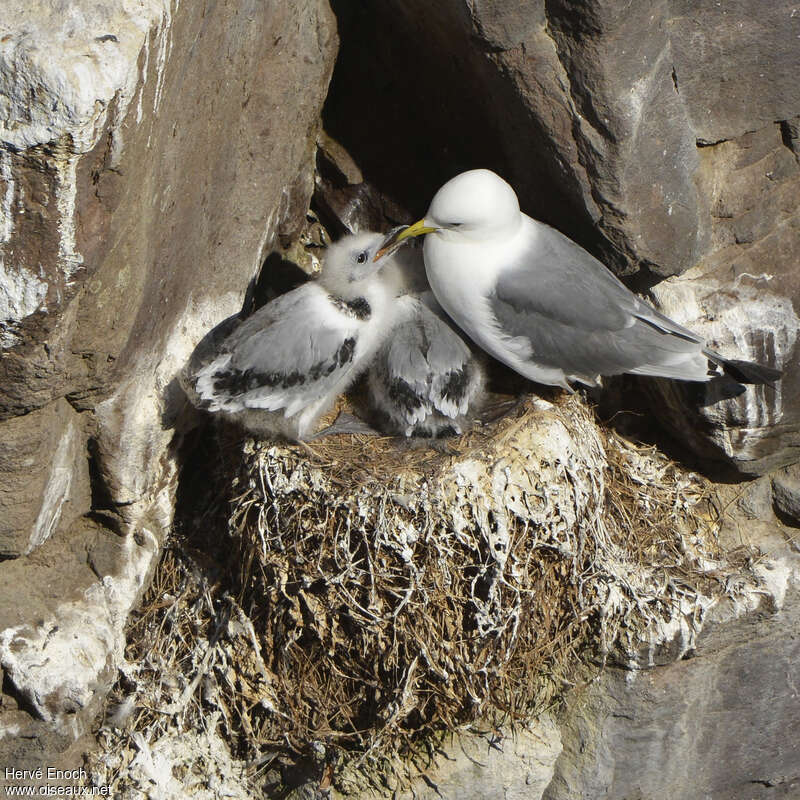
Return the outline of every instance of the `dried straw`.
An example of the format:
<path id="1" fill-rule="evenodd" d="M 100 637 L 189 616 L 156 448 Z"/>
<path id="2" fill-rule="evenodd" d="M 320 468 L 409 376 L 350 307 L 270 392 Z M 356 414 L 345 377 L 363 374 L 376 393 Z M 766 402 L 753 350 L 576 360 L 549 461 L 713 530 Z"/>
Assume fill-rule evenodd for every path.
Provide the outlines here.
<path id="1" fill-rule="evenodd" d="M 647 666 L 662 644 L 690 649 L 707 611 L 734 585 L 723 577 L 732 569 L 716 540 L 718 521 L 709 486 L 650 448 L 641 448 L 598 426 L 591 408 L 578 396 L 526 403 L 440 449 L 410 448 L 391 438 L 338 436 L 306 446 L 278 445 L 228 438 L 223 449 L 223 481 L 211 494 L 232 499 L 226 535 L 214 571 L 205 570 L 179 541 L 165 555 L 159 575 L 131 631 L 129 683 L 139 694 L 136 728 L 156 740 L 170 729 L 197 726 L 213 712 L 215 724 L 238 757 L 251 759 L 253 776 L 285 757 L 339 765 L 357 755 L 360 767 L 380 771 L 396 756 L 415 757 L 443 733 L 488 720 L 492 726 L 526 721 L 558 701 L 566 689 L 611 657 L 635 667 Z"/>

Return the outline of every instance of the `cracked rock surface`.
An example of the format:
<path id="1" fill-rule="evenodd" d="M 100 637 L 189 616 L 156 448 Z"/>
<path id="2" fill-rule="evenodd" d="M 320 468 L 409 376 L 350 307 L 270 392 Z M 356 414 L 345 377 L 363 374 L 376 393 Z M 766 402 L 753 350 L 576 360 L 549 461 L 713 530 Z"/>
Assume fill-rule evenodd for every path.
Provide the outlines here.
<path id="1" fill-rule="evenodd" d="M 276 240 L 302 225 L 312 189 L 313 148 L 336 47 L 335 21 L 324 0 L 237 6 L 182 3 L 172 0 L 54 3 L 11 1 L 0 20 L 0 421 L 0 553 L 10 558 L 0 563 L 0 663 L 4 679 L 0 713 L 0 750 L 2 763 L 51 763 L 90 725 L 121 659 L 126 619 L 148 581 L 172 519 L 177 468 L 173 442 L 181 399 L 173 378 L 205 331 L 241 308 L 244 292 Z"/>

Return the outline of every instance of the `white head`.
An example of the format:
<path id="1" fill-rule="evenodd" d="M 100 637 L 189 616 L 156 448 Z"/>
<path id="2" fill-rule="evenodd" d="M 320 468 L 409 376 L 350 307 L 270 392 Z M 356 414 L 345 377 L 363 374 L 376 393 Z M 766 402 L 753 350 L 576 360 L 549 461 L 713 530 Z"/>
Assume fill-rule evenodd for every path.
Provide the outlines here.
<path id="1" fill-rule="evenodd" d="M 406 238 L 428 233 L 450 241 L 462 241 L 466 239 L 484 240 L 496 237 L 507 237 L 519 228 L 522 218 L 516 193 L 508 183 L 490 170 L 476 169 L 459 174 L 443 185 L 434 196 L 425 218 L 399 233 L 395 238 L 396 243 Z"/>
<path id="2" fill-rule="evenodd" d="M 370 290 L 373 281 L 383 269 L 391 263 L 391 259 L 382 259 L 375 262 L 375 256 L 386 238 L 383 234 L 369 232 L 346 236 L 330 246 L 326 251 L 318 281 L 327 290 L 335 295 L 346 299 L 364 295 Z"/>
<path id="3" fill-rule="evenodd" d="M 452 233 L 480 238 L 507 233 L 508 229 L 519 224 L 520 211 L 517 197 L 511 186 L 496 174 L 486 169 L 477 169 L 461 173 L 443 185 L 435 194 L 425 218 L 427 224 L 440 230 L 444 236 Z"/>
<path id="4" fill-rule="evenodd" d="M 358 293 L 358 285 L 373 274 L 379 271 L 383 265 L 381 261 L 374 263 L 374 257 L 383 240 L 383 236 L 374 232 L 347 236 L 329 246 L 325 254 L 320 274 L 318 279 L 321 285 L 338 296 L 348 296 L 354 292 Z"/>

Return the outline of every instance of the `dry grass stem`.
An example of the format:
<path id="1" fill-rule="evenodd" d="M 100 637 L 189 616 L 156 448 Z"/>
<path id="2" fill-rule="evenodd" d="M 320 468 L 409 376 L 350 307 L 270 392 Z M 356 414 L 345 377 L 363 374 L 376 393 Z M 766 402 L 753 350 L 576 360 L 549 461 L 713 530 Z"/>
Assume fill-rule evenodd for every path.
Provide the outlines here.
<path id="1" fill-rule="evenodd" d="M 708 610 L 751 579 L 717 544 L 718 515 L 707 484 L 651 448 L 641 448 L 598 426 L 586 401 L 576 396 L 527 403 L 439 449 L 407 447 L 390 437 L 336 436 L 303 447 L 244 441 L 239 449 L 226 444 L 222 478 L 213 491 L 232 500 L 221 560 L 210 573 L 183 548 L 168 549 L 147 600 L 130 630 L 129 667 L 119 689 L 137 693 L 136 729 L 151 748 L 177 727 L 205 730 L 211 750 L 215 734 L 233 746 L 236 756 L 257 765 L 247 779 L 264 779 L 266 767 L 286 756 L 336 764 L 356 753 L 360 765 L 378 772 L 400 754 L 423 770 L 443 733 L 488 722 L 495 728 L 524 721 L 557 703 L 564 691 L 585 678 L 587 663 L 599 668 L 609 657 L 638 669 L 652 662 L 660 646 L 689 650 Z M 116 770 L 129 770 L 135 754 Z"/>

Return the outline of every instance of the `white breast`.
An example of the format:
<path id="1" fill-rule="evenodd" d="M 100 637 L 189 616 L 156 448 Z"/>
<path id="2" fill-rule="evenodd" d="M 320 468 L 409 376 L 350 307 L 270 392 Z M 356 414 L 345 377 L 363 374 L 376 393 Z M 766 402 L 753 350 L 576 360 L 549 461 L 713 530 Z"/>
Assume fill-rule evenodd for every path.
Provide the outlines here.
<path id="1" fill-rule="evenodd" d="M 425 266 L 430 285 L 440 304 L 474 342 L 496 358 L 530 379 L 549 384 L 566 385 L 563 370 L 540 366 L 531 361 L 531 347 L 528 338 L 511 336 L 500 327 L 488 301 L 503 270 L 518 264 L 523 253 L 530 250 L 532 238 L 536 236 L 535 226 L 527 224 L 528 218 L 523 218 L 524 222 L 513 236 L 506 239 L 481 241 L 451 236 L 447 237 L 428 234 L 424 247 Z"/>
<path id="2" fill-rule="evenodd" d="M 492 316 L 486 299 L 490 293 L 496 272 L 496 266 L 480 257 L 488 255 L 482 245 L 473 243 L 463 244 L 457 241 L 447 241 L 433 234 L 427 236 L 424 246 L 425 265 L 429 283 L 437 299 L 445 310 L 473 340 L 485 346 L 481 332 L 491 325 Z"/>

